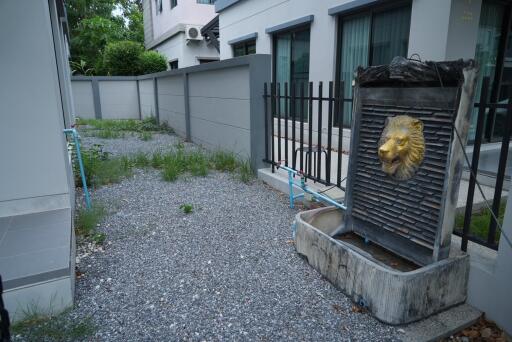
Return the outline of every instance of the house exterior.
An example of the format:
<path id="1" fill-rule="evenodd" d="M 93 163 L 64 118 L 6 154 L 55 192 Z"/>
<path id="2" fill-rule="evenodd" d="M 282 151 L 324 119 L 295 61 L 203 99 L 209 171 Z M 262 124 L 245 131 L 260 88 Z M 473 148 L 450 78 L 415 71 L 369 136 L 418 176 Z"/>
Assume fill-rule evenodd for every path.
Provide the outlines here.
<path id="1" fill-rule="evenodd" d="M 512 44 L 508 43 L 511 38 L 511 15 L 512 7 L 510 1 L 488 0 L 324 0 L 320 1 L 294 0 L 218 0 L 214 6 L 219 15 L 220 59 L 226 59 L 252 53 L 271 54 L 273 61 L 273 81 L 282 83 L 344 81 L 344 98 L 351 98 L 353 73 L 357 66 L 388 64 L 394 56 L 410 57 L 438 61 L 465 58 L 475 58 L 481 66 L 479 89 L 484 76 L 491 76 L 491 101 L 505 101 L 512 86 Z M 485 143 L 500 141 L 504 128 L 505 112 L 500 110 L 487 113 Z M 351 102 L 346 102 L 343 109 L 344 114 L 342 126 L 346 129 L 343 144 L 348 150 L 351 116 Z M 488 151 L 490 165 L 497 162 L 499 152 L 497 147 Z M 337 130 L 340 126 L 340 118 L 334 118 L 333 140 L 338 136 Z M 327 120 L 323 120 L 322 131 L 327 130 Z M 475 133 L 473 124 L 471 136 Z"/>
<path id="2" fill-rule="evenodd" d="M 6 48 L 0 49 L 0 74 L 0 102 L 2 106 L 0 118 L 0 202 L 0 273 L 3 279 L 5 304 L 12 318 L 18 319 L 27 311 L 57 312 L 73 304 L 75 269 L 75 247 L 73 231 L 74 183 L 70 158 L 63 130 L 72 124 L 73 108 L 68 60 L 68 32 L 63 0 L 23 1 L 7 0 L 0 2 L 0 44 Z M 37 58 L 33 57 L 37 50 Z"/>
<path id="3" fill-rule="evenodd" d="M 192 66 L 208 62 L 219 60 L 219 52 L 215 45 L 204 39 L 200 32 L 202 27 L 216 17 L 214 4 L 215 0 L 143 0 L 145 45 L 146 49 L 156 50 L 167 57 L 169 69 L 173 69 Z"/>

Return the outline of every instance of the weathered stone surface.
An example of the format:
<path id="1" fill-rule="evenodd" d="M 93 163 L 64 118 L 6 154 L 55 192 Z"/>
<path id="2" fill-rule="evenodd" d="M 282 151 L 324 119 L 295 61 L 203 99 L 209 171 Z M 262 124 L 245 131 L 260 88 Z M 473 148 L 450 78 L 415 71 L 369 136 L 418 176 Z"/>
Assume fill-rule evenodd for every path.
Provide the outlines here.
<path id="1" fill-rule="evenodd" d="M 375 260 L 367 253 L 347 243 L 331 238 L 346 230 L 341 212 L 332 207 L 312 210 L 300 213 L 296 217 L 296 248 L 298 253 L 306 257 L 309 263 L 324 276 L 347 295 L 357 302 L 363 302 L 374 316 L 385 323 L 394 324 L 404 324 L 424 318 L 465 301 L 469 268 L 469 257 L 464 254 L 458 254 L 409 272 L 400 272 L 383 265 Z"/>

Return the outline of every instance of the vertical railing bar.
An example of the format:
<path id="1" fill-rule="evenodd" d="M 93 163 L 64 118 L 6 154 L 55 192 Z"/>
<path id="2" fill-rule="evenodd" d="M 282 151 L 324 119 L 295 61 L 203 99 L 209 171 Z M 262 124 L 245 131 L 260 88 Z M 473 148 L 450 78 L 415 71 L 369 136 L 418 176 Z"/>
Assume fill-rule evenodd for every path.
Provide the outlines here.
<path id="1" fill-rule="evenodd" d="M 304 82 L 301 82 L 300 98 L 300 171 L 304 171 L 303 155 L 304 151 Z"/>
<path id="2" fill-rule="evenodd" d="M 343 130 L 344 114 L 343 105 L 344 107 L 343 92 L 344 82 L 337 81 L 335 85 L 335 115 L 338 121 L 338 149 L 337 172 L 337 186 L 341 188 L 342 166 L 342 148 Z M 341 108 L 341 113 L 339 112 Z"/>
<path id="3" fill-rule="evenodd" d="M 461 250 L 465 252 L 467 251 L 468 237 L 471 220 L 476 179 L 474 175 L 476 175 L 478 171 L 479 158 L 481 145 L 483 134 L 483 130 L 487 101 L 489 84 L 490 78 L 486 76 L 483 80 L 480 99 L 477 121 L 475 137 L 473 148 L 473 152 L 468 190 L 462 234 Z"/>
<path id="4" fill-rule="evenodd" d="M 264 118 L 265 122 L 264 127 L 265 133 L 265 160 L 268 161 L 269 159 L 269 131 L 268 124 L 269 126 L 268 109 L 268 97 L 267 99 L 268 93 L 267 88 L 268 86 L 266 81 L 264 84 Z"/>
<path id="5" fill-rule="evenodd" d="M 332 132 L 332 124 L 333 102 L 333 82 L 331 81 L 329 82 L 328 107 L 328 138 L 327 149 L 326 172 L 326 182 L 330 184 L 331 176 L 331 166 Z"/>
<path id="6" fill-rule="evenodd" d="M 280 87 L 280 83 L 277 83 L 277 94 L 276 98 L 277 110 L 277 119 L 278 139 L 277 144 L 278 142 L 278 162 L 282 161 L 281 160 L 281 106 Z"/>
<path id="7" fill-rule="evenodd" d="M 272 173 L 276 172 L 275 171 L 275 149 L 274 126 L 275 106 L 275 96 L 276 88 L 275 90 L 276 85 L 273 81 L 271 84 L 271 114 L 270 113 L 271 119 L 271 148 L 272 168 Z"/>
<path id="8" fill-rule="evenodd" d="M 318 118 L 317 122 L 318 120 L 317 145 L 317 180 L 320 181 L 321 179 L 321 174 L 322 146 L 321 142 L 322 138 L 322 120 L 323 112 L 322 108 L 323 100 L 322 102 L 323 90 L 323 83 L 324 82 L 320 81 L 318 87 L 318 114 L 317 112 Z"/>
<path id="9" fill-rule="evenodd" d="M 308 137 L 308 154 L 309 158 L 307 158 L 308 164 L 308 170 L 307 174 L 311 179 L 312 177 L 312 126 L 313 114 L 312 116 L 313 108 L 313 84 L 311 81 L 309 84 L 309 102 L 308 123 L 309 132 Z"/>
<path id="10" fill-rule="evenodd" d="M 296 134 L 295 129 L 296 131 L 296 103 L 295 105 L 296 97 L 296 84 L 294 81 L 291 85 L 290 94 L 291 92 L 291 108 L 292 130 L 292 168 L 296 170 L 296 155 L 295 151 L 296 147 L 296 141 L 295 143 Z"/>
<path id="11" fill-rule="evenodd" d="M 492 211 L 497 219 L 499 216 L 499 212 L 504 180 L 509 147 L 511 132 L 512 134 L 512 88 L 509 94 L 509 106 L 507 110 L 506 125 L 505 131 L 503 135 L 499 161 L 492 207 Z M 495 244 L 496 240 L 496 231 L 497 223 L 491 215 L 487 242 Z"/>
<path id="12" fill-rule="evenodd" d="M 285 149 L 285 165 L 288 166 L 288 125 L 289 107 L 289 103 L 288 82 L 285 82 L 285 89 L 284 87 L 285 97 L 285 143 L 284 141 Z"/>

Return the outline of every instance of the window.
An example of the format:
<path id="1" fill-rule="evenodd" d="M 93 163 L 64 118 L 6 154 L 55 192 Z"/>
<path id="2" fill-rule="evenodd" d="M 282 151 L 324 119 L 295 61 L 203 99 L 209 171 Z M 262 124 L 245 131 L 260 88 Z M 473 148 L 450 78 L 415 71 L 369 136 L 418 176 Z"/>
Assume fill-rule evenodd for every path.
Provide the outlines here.
<path id="1" fill-rule="evenodd" d="M 298 95 L 302 82 L 306 91 L 308 88 L 307 84 L 309 80 L 310 34 L 309 27 L 274 35 L 274 81 L 280 84 L 280 93 L 284 95 L 285 83 L 288 83 L 289 88 L 293 83 L 296 87 L 295 91 Z M 306 108 L 302 115 L 307 122 Z M 298 104 L 295 108 L 299 108 Z M 284 101 L 281 105 L 283 107 Z"/>
<path id="2" fill-rule="evenodd" d="M 170 0 L 170 3 L 171 9 L 177 6 L 177 0 Z"/>
<path id="3" fill-rule="evenodd" d="M 253 54 L 257 53 L 256 52 L 256 41 L 254 40 L 248 40 L 250 41 L 241 42 L 233 45 L 233 56 L 236 57 Z"/>
<path id="4" fill-rule="evenodd" d="M 344 98 L 352 98 L 352 84 L 354 72 L 358 66 L 364 66 L 389 64 L 395 56 L 407 56 L 411 9 L 409 5 L 391 9 L 374 10 L 340 18 L 339 25 L 339 49 L 338 53 L 339 65 L 339 77 L 344 83 Z M 348 127 L 351 121 L 352 103 L 346 101 L 343 105 L 344 120 L 343 125 Z M 339 118 L 335 118 L 335 125 L 339 126 Z"/>
<path id="5" fill-rule="evenodd" d="M 215 0 L 197 0 L 197 3 L 200 4 L 213 4 L 217 1 Z"/>
<path id="6" fill-rule="evenodd" d="M 162 4 L 162 0 L 155 0 L 155 9 L 156 15 L 157 15 L 162 12 L 163 9 Z"/>
<path id="7" fill-rule="evenodd" d="M 499 2 L 486 1 L 482 2 L 475 57 L 480 67 L 475 97 L 475 101 L 479 102 L 483 77 L 490 77 L 490 88 L 488 101 L 502 103 L 507 103 L 512 86 L 512 27 L 506 25 L 512 18 L 512 6 Z M 489 109 L 485 117 L 484 139 L 488 142 L 499 140 L 504 134 L 506 127 L 506 110 L 502 109 Z M 476 108 L 473 113 L 472 122 L 469 140 L 474 140 L 475 129 L 478 110 Z"/>
<path id="8" fill-rule="evenodd" d="M 177 60 L 169 61 L 169 67 L 171 70 L 178 69 L 179 67 L 178 60 L 176 59 Z"/>
<path id="9" fill-rule="evenodd" d="M 219 59 L 215 58 L 198 58 L 198 60 L 199 64 L 203 64 L 219 61 Z"/>

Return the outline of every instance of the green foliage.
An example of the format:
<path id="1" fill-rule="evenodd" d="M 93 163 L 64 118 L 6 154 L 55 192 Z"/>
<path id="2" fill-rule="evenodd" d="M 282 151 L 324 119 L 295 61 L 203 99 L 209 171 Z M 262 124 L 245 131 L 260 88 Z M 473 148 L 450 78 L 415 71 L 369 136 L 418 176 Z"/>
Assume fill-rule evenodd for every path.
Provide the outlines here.
<path id="1" fill-rule="evenodd" d="M 87 184 L 93 187 L 119 182 L 123 179 L 131 175 L 131 166 L 128 159 L 125 157 L 110 158 L 107 152 L 102 151 L 102 145 L 97 144 L 90 148 L 81 150 Z M 74 163 L 75 183 L 77 187 L 81 187 L 81 180 L 77 163 Z"/>
<path id="2" fill-rule="evenodd" d="M 163 167 L 162 176 L 163 180 L 168 182 L 172 182 L 178 179 L 179 176 L 181 172 L 180 171 L 178 165 L 170 163 L 166 163 Z"/>
<path id="3" fill-rule="evenodd" d="M 141 43 L 144 43 L 144 34 L 143 17 L 142 10 L 140 10 L 136 7 L 131 7 L 126 16 L 129 21 L 128 26 L 128 30 L 126 38 L 127 40 L 134 41 Z"/>
<path id="4" fill-rule="evenodd" d="M 124 39 L 125 33 L 124 23 L 98 16 L 81 20 L 75 30 L 71 40 L 71 49 L 73 53 L 73 60 L 77 59 L 85 61 L 89 65 L 98 66 L 99 59 L 106 45 L 112 42 L 115 42 Z"/>
<path id="5" fill-rule="evenodd" d="M 165 124 L 158 125 L 155 117 L 148 117 L 143 120 L 125 119 L 116 120 L 108 119 L 85 119 L 77 118 L 76 123 L 79 126 L 86 126 L 95 130 L 99 130 L 117 132 L 123 131 L 132 132 L 154 132 L 158 131 L 165 132 L 172 132 L 172 130 Z M 93 133 L 95 137 L 103 135 L 107 136 L 111 133 L 99 133 L 100 135 Z"/>
<path id="6" fill-rule="evenodd" d="M 65 3 L 67 15 L 69 26 L 72 32 L 76 29 L 81 21 L 85 19 L 90 18 L 97 16 L 109 19 L 112 17 L 112 13 L 118 0 L 73 0 L 71 1 L 66 1 Z"/>
<path id="7" fill-rule="evenodd" d="M 72 70 L 72 74 L 75 75 L 80 75 L 89 76 L 94 75 L 95 71 L 94 68 L 90 67 L 85 60 L 80 59 L 79 61 L 70 61 L 70 66 Z"/>
<path id="8" fill-rule="evenodd" d="M 215 169 L 219 171 L 224 171 L 233 172 L 237 168 L 239 163 L 237 158 L 235 154 L 231 152 L 227 152 L 219 150 L 214 152 L 211 156 L 211 161 Z"/>
<path id="9" fill-rule="evenodd" d="M 24 313 L 25 319 L 16 323 L 11 326 L 11 333 L 19 339 L 25 341 L 68 341 L 83 340 L 91 336 L 96 332 L 96 328 L 90 317 L 80 321 L 66 319 L 67 311 L 57 316 L 49 315 L 44 315 L 35 310 Z"/>
<path id="10" fill-rule="evenodd" d="M 140 62 L 139 57 L 144 50 L 142 44 L 130 41 L 111 42 L 106 46 L 103 55 L 103 67 L 108 74 L 113 76 L 122 75 L 138 75 L 140 72 Z"/>
<path id="11" fill-rule="evenodd" d="M 144 141 L 148 141 L 152 139 L 153 135 L 149 132 L 144 131 L 144 132 L 139 133 L 139 138 Z"/>
<path id="12" fill-rule="evenodd" d="M 245 183 L 249 183 L 254 177 L 254 173 L 253 172 L 249 160 L 244 160 L 246 161 L 240 161 L 239 163 L 238 172 L 239 180 Z"/>
<path id="13" fill-rule="evenodd" d="M 151 162 L 151 158 L 147 155 L 144 153 L 140 152 L 136 154 L 131 158 L 132 164 L 133 166 L 139 168 L 145 168 L 149 167 L 152 163 Z"/>
<path id="14" fill-rule="evenodd" d="M 189 214 L 193 212 L 193 205 L 191 204 L 185 203 L 187 204 L 183 204 L 179 207 L 185 214 Z"/>
<path id="15" fill-rule="evenodd" d="M 140 74 L 145 74 L 154 73 L 167 70 L 167 62 L 165 56 L 156 51 L 145 51 L 139 56 L 140 64 Z"/>
<path id="16" fill-rule="evenodd" d="M 474 235 L 484 240 L 487 240 L 489 230 L 489 226 L 491 218 L 491 212 L 486 208 L 482 208 L 472 214 L 469 232 Z M 455 220 L 455 229 L 459 230 L 463 230 L 464 220 L 464 214 L 457 214 Z M 506 201 L 503 201 L 500 206 L 499 211 L 498 219 L 501 225 L 503 224 L 504 217 L 506 205 Z M 495 240 L 499 242 L 500 232 L 497 228 Z"/>
<path id="17" fill-rule="evenodd" d="M 107 214 L 106 209 L 102 205 L 95 202 L 90 209 L 82 208 L 77 211 L 75 223 L 75 229 L 77 236 L 85 238 L 93 238 L 98 234 L 97 229 L 98 224 L 102 221 Z"/>

